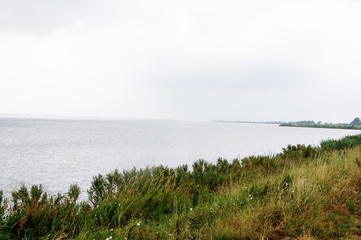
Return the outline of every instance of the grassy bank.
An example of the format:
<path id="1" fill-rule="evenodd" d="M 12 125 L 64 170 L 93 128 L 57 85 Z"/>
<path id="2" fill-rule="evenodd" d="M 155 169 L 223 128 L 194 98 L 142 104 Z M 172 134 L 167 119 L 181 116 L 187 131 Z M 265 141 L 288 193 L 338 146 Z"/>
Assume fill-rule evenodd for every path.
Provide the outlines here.
<path id="1" fill-rule="evenodd" d="M 201 160 L 194 163 L 190 170 L 187 165 L 172 169 L 164 166 L 121 172 L 115 171 L 105 176 L 99 175 L 94 178 L 88 193 L 88 201 L 78 202 L 79 189 L 76 185 L 70 186 L 69 192 L 64 195 L 50 196 L 44 192 L 40 186 L 33 186 L 30 190 L 23 187 L 13 193 L 9 203 L 0 196 L 0 239 L 172 239 L 283 239 L 300 237 L 304 239 L 361 238 L 361 135 L 345 137 L 340 140 L 330 140 L 322 142 L 319 147 L 299 145 L 285 147 L 281 153 L 274 156 L 251 156 L 240 160 L 236 159 L 231 161 L 220 159 L 214 165 Z"/>

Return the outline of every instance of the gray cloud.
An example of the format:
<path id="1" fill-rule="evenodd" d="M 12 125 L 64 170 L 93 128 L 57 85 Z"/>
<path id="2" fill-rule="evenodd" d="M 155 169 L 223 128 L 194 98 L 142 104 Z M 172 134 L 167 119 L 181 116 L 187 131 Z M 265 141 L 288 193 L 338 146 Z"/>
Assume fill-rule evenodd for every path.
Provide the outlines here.
<path id="1" fill-rule="evenodd" d="M 348 121 L 357 115 L 361 74 L 359 63 L 361 35 L 361 1 L 307 0 L 303 1 L 229 0 L 200 1 L 196 0 L 175 1 L 171 0 L 111 0 L 107 1 L 93 0 L 85 1 L 5 0 L 0 2 L 0 112 L 10 112 L 42 114 L 94 116 L 215 120 L 214 119 L 250 120 L 289 120 L 310 119 L 340 122 Z"/>
<path id="2" fill-rule="evenodd" d="M 0 32 L 20 34 L 48 34 L 59 28 L 66 28 L 71 27 L 78 23 L 82 23 L 91 25 L 100 25 L 111 22 L 116 16 L 116 12 L 117 6 L 116 2 L 112 1 L 82 0 L 62 0 L 58 1 L 38 0 L 33 0 L 29 1 L 25 0 L 14 0 L 8 1 L 0 1 Z"/>
<path id="3" fill-rule="evenodd" d="M 169 58 L 168 61 L 159 61 L 162 63 L 152 67 L 154 73 L 149 74 L 145 74 L 147 78 L 151 77 L 155 82 L 170 88 L 188 87 L 201 88 L 205 87 L 232 89 L 236 88 L 268 90 L 277 89 L 286 89 L 301 84 L 306 84 L 310 82 L 315 74 L 315 70 L 301 62 L 287 62 L 280 60 L 275 60 L 272 62 L 264 62 L 264 59 L 253 63 L 243 63 L 234 59 L 218 59 L 214 61 L 188 58 Z"/>

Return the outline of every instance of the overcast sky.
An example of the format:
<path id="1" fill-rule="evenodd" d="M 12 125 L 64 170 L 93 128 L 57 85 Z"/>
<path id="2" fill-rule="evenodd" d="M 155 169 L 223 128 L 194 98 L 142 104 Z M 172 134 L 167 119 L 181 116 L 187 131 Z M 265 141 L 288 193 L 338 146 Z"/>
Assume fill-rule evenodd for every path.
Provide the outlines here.
<path id="1" fill-rule="evenodd" d="M 153 118 L 185 120 L 220 120 L 289 121 L 310 119 L 332 122 L 349 122 L 356 116 L 361 116 L 361 1 L 304 0 L 300 1 L 240 0 L 133 0 L 102 1 L 90 0 L 79 1 L 73 0 L 50 1 L 45 0 L 1 0 L 0 5 L 0 113 L 14 113 L 44 115 Z"/>

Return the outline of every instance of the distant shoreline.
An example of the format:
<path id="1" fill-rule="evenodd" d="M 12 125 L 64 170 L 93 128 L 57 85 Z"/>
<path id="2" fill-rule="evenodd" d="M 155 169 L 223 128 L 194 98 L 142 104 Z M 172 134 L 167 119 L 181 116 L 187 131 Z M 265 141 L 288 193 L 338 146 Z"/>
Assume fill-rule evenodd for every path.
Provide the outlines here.
<path id="1" fill-rule="evenodd" d="M 213 122 L 224 123 L 240 123 L 255 124 L 276 124 L 278 125 L 283 124 L 286 122 L 274 121 L 275 122 L 271 121 L 262 122 L 254 121 L 230 121 L 222 120 L 218 120 Z"/>
<path id="2" fill-rule="evenodd" d="M 319 125 L 315 124 L 313 125 L 309 125 L 291 124 L 281 124 L 278 126 L 285 127 L 295 127 L 312 128 L 321 128 L 338 129 L 344 129 L 357 130 L 361 130 L 361 126 L 357 126 L 349 125 L 350 126 L 344 125 Z"/>

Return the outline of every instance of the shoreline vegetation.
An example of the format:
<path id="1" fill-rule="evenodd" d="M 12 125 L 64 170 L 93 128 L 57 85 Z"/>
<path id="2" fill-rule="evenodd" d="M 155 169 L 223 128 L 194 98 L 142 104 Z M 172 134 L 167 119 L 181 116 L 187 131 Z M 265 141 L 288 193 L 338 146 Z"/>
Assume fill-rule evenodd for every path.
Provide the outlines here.
<path id="1" fill-rule="evenodd" d="M 310 125 L 300 124 L 295 124 L 283 123 L 285 124 L 280 124 L 281 127 L 296 127 L 313 128 L 324 128 L 341 129 L 346 129 L 357 130 L 361 130 L 361 126 L 347 125 L 329 124 L 314 124 Z"/>
<path id="2" fill-rule="evenodd" d="M 295 122 L 281 123 L 280 126 L 283 127 L 299 127 L 318 128 L 325 128 L 342 129 L 346 129 L 361 130 L 361 122 L 360 118 L 355 118 L 352 122 L 348 123 L 335 123 L 337 124 L 331 123 L 326 123 L 311 121 L 303 121 Z"/>
<path id="3" fill-rule="evenodd" d="M 78 201 L 80 190 L 77 185 L 70 186 L 68 193 L 51 196 L 44 192 L 41 186 L 33 186 L 29 189 L 24 186 L 13 192 L 11 199 L 5 199 L 0 191 L 0 239 L 185 239 L 318 239 L 361 238 L 361 135 L 355 135 L 336 140 L 328 140 L 321 142 L 319 146 L 290 145 L 283 149 L 281 153 L 271 156 L 251 156 L 231 161 L 219 158 L 215 164 L 200 160 L 195 162 L 191 169 L 186 165 L 175 168 L 160 166 L 120 172 L 116 170 L 104 176 L 100 175 L 93 178 L 86 201 Z"/>
<path id="4" fill-rule="evenodd" d="M 310 120 L 301 121 L 293 122 L 272 121 L 261 122 L 253 121 L 218 121 L 216 122 L 227 123 L 243 123 L 264 124 L 276 124 L 283 127 L 296 127 L 317 128 L 323 128 L 342 129 L 346 129 L 361 130 L 361 122 L 360 118 L 355 118 L 352 122 L 348 123 L 336 123 L 338 124 L 330 123 L 322 123 L 321 121 L 317 122 Z"/>
<path id="5" fill-rule="evenodd" d="M 361 122 L 360 118 L 356 117 L 352 122 L 348 123 L 340 123 L 336 124 L 328 123 L 323 123 L 320 121 L 316 123 L 316 122 L 308 120 L 309 121 L 301 121 L 295 122 L 281 123 L 280 126 L 287 127 L 298 127 L 317 128 L 323 128 L 342 129 L 361 130 Z"/>

